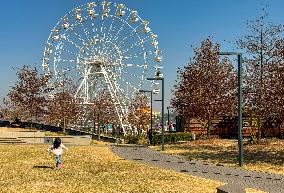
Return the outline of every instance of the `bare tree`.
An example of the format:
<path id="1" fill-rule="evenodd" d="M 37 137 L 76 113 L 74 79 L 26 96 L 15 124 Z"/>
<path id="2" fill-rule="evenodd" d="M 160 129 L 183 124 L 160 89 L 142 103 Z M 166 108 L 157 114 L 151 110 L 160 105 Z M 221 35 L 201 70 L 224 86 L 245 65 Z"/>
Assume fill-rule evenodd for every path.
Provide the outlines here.
<path id="1" fill-rule="evenodd" d="M 67 91 L 56 93 L 53 98 L 50 102 L 48 108 L 48 122 L 51 124 L 63 127 L 64 130 L 66 126 L 74 124 L 77 122 L 77 116 L 79 112 L 79 108 L 73 95 L 66 90 Z"/>
<path id="2" fill-rule="evenodd" d="M 282 80 L 280 76 L 284 72 L 280 69 L 283 67 L 283 54 L 284 40 L 282 36 L 283 30 L 284 30 L 283 25 L 275 25 L 267 21 L 267 14 L 265 13 L 260 17 L 256 18 L 256 20 L 247 22 L 247 27 L 250 32 L 241 39 L 237 40 L 237 45 L 250 55 L 244 59 L 245 73 L 244 80 L 244 84 L 245 106 L 246 112 L 256 120 L 258 131 L 258 139 L 260 139 L 263 131 L 263 123 L 269 120 L 272 116 L 283 114 L 282 110 L 283 104 L 283 93 L 281 92 Z"/>
<path id="3" fill-rule="evenodd" d="M 52 98 L 48 100 L 47 111 L 47 122 L 50 124 L 59 126 L 63 127 L 63 132 L 65 132 L 65 128 L 68 126 L 76 124 L 78 120 L 78 116 L 80 111 L 79 105 L 72 93 L 75 93 L 75 88 L 74 84 L 70 78 L 63 76 L 62 80 L 58 80 L 54 83 L 54 87 L 50 94 L 53 93 Z"/>
<path id="4" fill-rule="evenodd" d="M 111 94 L 105 89 L 101 91 L 100 90 L 97 94 L 96 92 L 96 96 L 93 101 L 94 105 L 93 107 L 94 117 L 94 122 L 97 122 L 99 131 L 97 132 L 100 132 L 100 125 L 112 124 L 115 125 L 119 123 L 117 115 L 115 108 L 115 106 L 111 98 Z"/>
<path id="5" fill-rule="evenodd" d="M 213 44 L 210 38 L 208 38 L 200 43 L 202 45 L 194 50 L 195 55 L 183 69 L 178 69 L 178 81 L 177 81 L 173 91 L 174 97 L 171 101 L 172 106 L 186 118 L 186 125 L 191 118 L 196 118 L 207 123 L 206 125 L 209 135 L 212 128 L 212 119 L 222 115 L 234 114 L 236 111 L 236 74 L 230 61 L 226 57 L 221 59 L 218 54 L 220 49 L 218 44 Z"/>
<path id="6" fill-rule="evenodd" d="M 44 94 L 46 88 L 46 84 L 49 78 L 48 76 L 40 75 L 36 68 L 32 68 L 29 66 L 24 65 L 21 69 L 19 69 L 17 73 L 18 79 L 15 85 L 11 89 L 8 94 L 7 104 L 10 108 L 14 108 L 15 111 L 21 119 L 26 120 L 33 121 L 37 122 L 42 115 L 44 114 L 45 110 L 44 108 L 46 104 L 46 100 Z"/>
<path id="7" fill-rule="evenodd" d="M 3 119 L 11 121 L 14 121 L 20 117 L 20 112 L 19 108 L 16 107 L 18 106 L 16 106 L 10 101 L 8 97 L 4 98 L 3 99 L 3 103 L 0 107 L 0 111 Z"/>

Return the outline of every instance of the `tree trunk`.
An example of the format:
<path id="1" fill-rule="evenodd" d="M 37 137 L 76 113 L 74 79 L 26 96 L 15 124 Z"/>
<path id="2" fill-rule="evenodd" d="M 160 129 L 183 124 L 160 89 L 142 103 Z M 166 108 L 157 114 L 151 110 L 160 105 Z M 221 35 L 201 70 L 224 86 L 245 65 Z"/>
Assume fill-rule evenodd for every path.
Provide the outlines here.
<path id="1" fill-rule="evenodd" d="M 257 141 L 260 142 L 262 132 L 261 131 L 262 128 L 260 127 L 262 127 L 261 124 L 262 126 L 259 116 L 257 122 L 258 134 Z"/>
<path id="2" fill-rule="evenodd" d="M 207 130 L 207 136 L 209 136 L 208 133 L 209 133 L 209 129 L 208 124 L 209 126 L 209 119 L 203 127 L 203 131 L 205 127 Z"/>
<path id="3" fill-rule="evenodd" d="M 209 137 L 211 133 L 212 125 L 212 121 L 210 118 L 207 123 L 207 137 Z"/>

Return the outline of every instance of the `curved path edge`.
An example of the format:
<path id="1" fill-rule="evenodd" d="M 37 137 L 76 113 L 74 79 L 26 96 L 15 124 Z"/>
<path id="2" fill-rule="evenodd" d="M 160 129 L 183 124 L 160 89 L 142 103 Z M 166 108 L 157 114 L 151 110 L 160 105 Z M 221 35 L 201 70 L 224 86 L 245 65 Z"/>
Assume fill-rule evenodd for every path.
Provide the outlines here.
<path id="1" fill-rule="evenodd" d="M 227 167 L 220 164 L 216 164 L 208 163 L 196 160 L 187 160 L 180 157 L 175 156 L 166 154 L 156 151 L 144 146 L 128 145 L 130 146 L 119 146 L 113 145 L 111 148 L 114 153 L 123 159 L 130 160 L 149 165 L 166 169 L 174 170 L 174 171 L 205 178 L 224 182 L 231 185 L 229 187 L 238 187 L 259 189 L 260 190 L 271 193 L 284 193 L 284 175 L 277 174 L 263 173 L 255 171 L 246 170 L 239 168 Z"/>

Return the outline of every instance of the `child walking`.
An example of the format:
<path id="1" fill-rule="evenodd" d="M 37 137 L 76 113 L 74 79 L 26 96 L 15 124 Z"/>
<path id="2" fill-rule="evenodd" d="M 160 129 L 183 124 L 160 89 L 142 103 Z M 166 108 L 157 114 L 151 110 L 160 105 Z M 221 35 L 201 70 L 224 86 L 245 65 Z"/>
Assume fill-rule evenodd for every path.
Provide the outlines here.
<path id="1" fill-rule="evenodd" d="M 61 156 L 63 152 L 63 150 L 64 148 L 67 152 L 68 150 L 69 149 L 65 147 L 61 141 L 61 138 L 57 137 L 56 137 L 52 145 L 48 148 L 48 152 L 50 153 L 52 152 L 55 156 L 55 161 L 57 170 L 58 169 L 62 168 L 62 161 Z"/>

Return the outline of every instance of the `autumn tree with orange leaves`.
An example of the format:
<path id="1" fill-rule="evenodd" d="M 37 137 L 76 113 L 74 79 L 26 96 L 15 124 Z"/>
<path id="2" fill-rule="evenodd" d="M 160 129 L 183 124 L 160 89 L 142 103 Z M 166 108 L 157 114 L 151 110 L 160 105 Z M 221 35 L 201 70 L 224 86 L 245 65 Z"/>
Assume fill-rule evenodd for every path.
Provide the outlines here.
<path id="1" fill-rule="evenodd" d="M 129 121 L 132 126 L 133 127 L 137 129 L 139 135 L 140 134 L 144 131 L 147 132 L 148 126 L 150 125 L 151 117 L 151 110 L 149 104 L 149 100 L 145 94 L 141 93 L 137 93 L 133 99 L 132 99 L 129 113 L 128 118 Z"/>
<path id="2" fill-rule="evenodd" d="M 209 135 L 212 128 L 212 121 L 213 119 L 223 115 L 235 115 L 237 102 L 237 90 L 236 73 L 230 61 L 226 57 L 221 59 L 219 55 L 220 47 L 218 44 L 213 44 L 211 39 L 208 38 L 201 42 L 201 46 L 194 49 L 194 56 L 183 69 L 178 69 L 178 79 L 174 86 L 173 93 L 174 97 L 171 101 L 171 105 L 182 114 L 186 121 L 185 125 L 188 125 L 190 119 L 195 118 L 206 123 L 207 132 Z"/>

